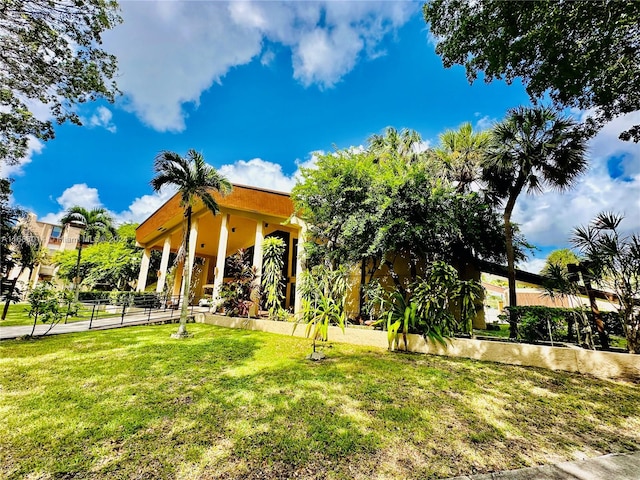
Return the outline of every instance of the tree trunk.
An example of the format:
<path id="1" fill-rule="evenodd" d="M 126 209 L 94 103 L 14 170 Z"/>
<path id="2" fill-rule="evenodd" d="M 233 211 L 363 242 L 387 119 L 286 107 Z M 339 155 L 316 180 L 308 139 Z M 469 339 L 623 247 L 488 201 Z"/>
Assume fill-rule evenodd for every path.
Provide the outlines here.
<path id="1" fill-rule="evenodd" d="M 583 273 L 583 282 L 588 295 L 592 312 L 593 313 L 600 341 L 601 347 L 604 350 L 609 350 L 610 347 L 608 335 L 605 329 L 605 325 L 600 312 L 598 308 L 597 304 L 592 288 L 590 280 Z"/>
<path id="2" fill-rule="evenodd" d="M 10 304 L 11 299 L 16 287 L 17 281 L 19 277 L 25 269 L 23 267 L 18 274 L 11 282 L 10 288 L 7 294 L 7 296 L 2 315 L 2 320 L 5 320 L 7 315 Z"/>
<path id="3" fill-rule="evenodd" d="M 509 294 L 509 306 L 513 307 L 517 306 L 516 280 L 515 275 L 515 253 L 513 245 L 513 230 L 511 222 L 511 217 L 515 204 L 517 198 L 525 184 L 529 172 L 520 171 L 519 175 L 510 191 L 503 215 L 505 230 L 505 235 L 507 262 L 507 270 Z M 517 322 L 509 314 L 510 330 L 510 338 L 514 339 L 518 337 Z"/>
<path id="4" fill-rule="evenodd" d="M 187 322 L 191 275 L 189 263 L 189 255 L 191 220 L 191 216 L 192 210 L 191 206 L 188 206 L 185 215 L 187 221 L 185 237 L 185 259 L 183 265 L 183 281 L 184 288 L 181 309 L 179 329 L 175 335 L 176 338 L 186 337 L 188 334 L 186 324 Z"/>

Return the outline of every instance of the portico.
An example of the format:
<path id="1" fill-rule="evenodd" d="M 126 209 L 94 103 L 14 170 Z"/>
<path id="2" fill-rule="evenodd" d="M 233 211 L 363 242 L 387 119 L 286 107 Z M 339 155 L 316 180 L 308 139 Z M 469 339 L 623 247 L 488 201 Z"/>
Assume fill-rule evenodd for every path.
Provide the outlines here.
<path id="1" fill-rule="evenodd" d="M 193 208 L 188 265 L 193 273 L 192 288 L 196 302 L 202 295 L 203 285 L 214 284 L 214 299 L 224 281 L 225 259 L 240 249 L 253 250 L 252 260 L 259 276 L 262 269 L 262 241 L 269 236 L 279 236 L 286 244 L 285 259 L 286 293 L 284 306 L 299 308 L 295 293 L 296 275 L 300 268 L 302 249 L 297 246 L 303 227 L 297 219 L 291 220 L 293 216 L 293 206 L 289 194 L 235 184 L 232 193 L 225 197 L 214 194 L 221 211 L 214 216 L 199 200 Z M 166 286 L 168 270 L 172 267 L 170 259 L 175 257 L 183 241 L 184 210 L 180 205 L 180 197 L 177 193 L 140 225 L 136 231 L 136 240 L 144 250 L 136 291 L 145 291 L 152 250 L 162 251 L 156 291 L 160 294 L 166 287 L 174 295 L 179 295 L 185 287 L 182 281 L 182 268 L 179 264 L 175 269 L 174 285 Z"/>

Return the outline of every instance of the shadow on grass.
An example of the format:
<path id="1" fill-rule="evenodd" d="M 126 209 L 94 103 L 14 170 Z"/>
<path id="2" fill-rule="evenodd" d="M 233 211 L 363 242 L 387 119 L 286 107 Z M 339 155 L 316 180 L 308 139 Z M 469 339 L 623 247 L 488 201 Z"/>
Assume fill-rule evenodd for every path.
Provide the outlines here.
<path id="1" fill-rule="evenodd" d="M 168 337 L 175 325 L 67 335 L 42 341 L 0 345 L 0 383 L 5 401 L 0 417 L 10 433 L 0 441 L 0 472 L 9 479 L 39 474 L 65 478 L 435 478 L 499 470 L 568 459 L 574 456 L 640 449 L 639 391 L 635 385 L 597 380 L 575 375 L 463 360 L 408 354 L 392 354 L 373 348 L 339 345 L 324 349 L 329 359 L 318 364 L 304 360 L 311 347 L 308 341 L 290 337 L 196 325 L 189 328 L 196 336 L 179 342 Z"/>

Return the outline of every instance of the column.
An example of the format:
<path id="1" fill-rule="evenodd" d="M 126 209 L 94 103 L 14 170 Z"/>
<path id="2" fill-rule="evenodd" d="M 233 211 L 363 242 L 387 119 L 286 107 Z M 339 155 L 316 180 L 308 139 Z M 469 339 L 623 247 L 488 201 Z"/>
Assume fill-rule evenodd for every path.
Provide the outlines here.
<path id="1" fill-rule="evenodd" d="M 145 248 L 142 256 L 139 274 L 136 291 L 139 292 L 143 292 L 146 287 L 146 282 L 150 261 L 150 248 Z"/>
<path id="2" fill-rule="evenodd" d="M 261 283 L 261 278 L 263 259 L 263 243 L 264 239 L 263 228 L 263 224 L 262 220 L 259 220 L 256 225 L 253 260 L 253 265 L 256 270 L 256 284 L 259 286 L 251 292 L 251 300 L 254 302 L 250 309 L 249 315 L 253 317 L 257 317 L 259 312 L 260 295 L 259 295 Z"/>
<path id="3" fill-rule="evenodd" d="M 219 301 L 219 296 L 220 288 L 223 282 L 228 238 L 228 214 L 222 214 L 217 253 L 215 273 L 214 284 L 213 299 L 214 303 Z"/>
<path id="4" fill-rule="evenodd" d="M 180 292 L 180 297 L 179 302 L 182 302 L 185 293 L 185 289 L 187 289 L 187 294 L 190 295 L 189 289 L 191 285 L 193 268 L 195 257 L 195 250 L 197 245 L 198 225 L 198 219 L 192 220 L 190 233 L 189 240 L 189 250 L 188 257 L 186 260 L 186 269 L 182 269 L 182 275 L 183 279 Z M 189 285 L 185 280 L 185 272 L 189 272 Z"/>
<path id="5" fill-rule="evenodd" d="M 165 239 L 163 247 L 160 268 L 160 276 L 159 274 L 156 290 L 157 293 L 161 293 L 164 289 L 166 279 L 168 264 L 170 253 L 171 241 L 169 235 Z"/>

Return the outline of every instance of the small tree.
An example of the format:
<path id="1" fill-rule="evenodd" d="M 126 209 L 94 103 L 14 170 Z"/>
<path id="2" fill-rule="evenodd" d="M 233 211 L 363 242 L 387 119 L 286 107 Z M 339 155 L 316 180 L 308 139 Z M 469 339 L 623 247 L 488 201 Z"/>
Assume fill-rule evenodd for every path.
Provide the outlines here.
<path id="1" fill-rule="evenodd" d="M 625 235 L 621 232 L 620 225 L 624 217 L 613 213 L 600 213 L 587 227 L 579 227 L 575 229 L 571 241 L 580 251 L 587 261 L 582 264 L 587 266 L 588 271 L 601 285 L 614 291 L 619 301 L 619 311 L 622 318 L 629 353 L 640 354 L 640 235 L 636 234 Z"/>
<path id="2" fill-rule="evenodd" d="M 30 335 L 34 335 L 37 321 L 39 320 L 43 323 L 49 323 L 49 329 L 42 335 L 46 335 L 66 314 L 65 302 L 68 296 L 55 290 L 52 284 L 48 282 L 38 284 L 29 294 L 28 299 L 30 306 L 28 315 L 34 318 L 32 331 Z"/>
<path id="3" fill-rule="evenodd" d="M 284 312 L 281 305 L 284 297 L 282 290 L 283 282 L 284 251 L 286 247 L 283 239 L 276 237 L 267 237 L 263 243 L 263 256 L 262 283 L 263 291 L 266 296 L 265 301 L 265 305 L 269 312 L 269 319 L 274 320 L 284 318 Z"/>

